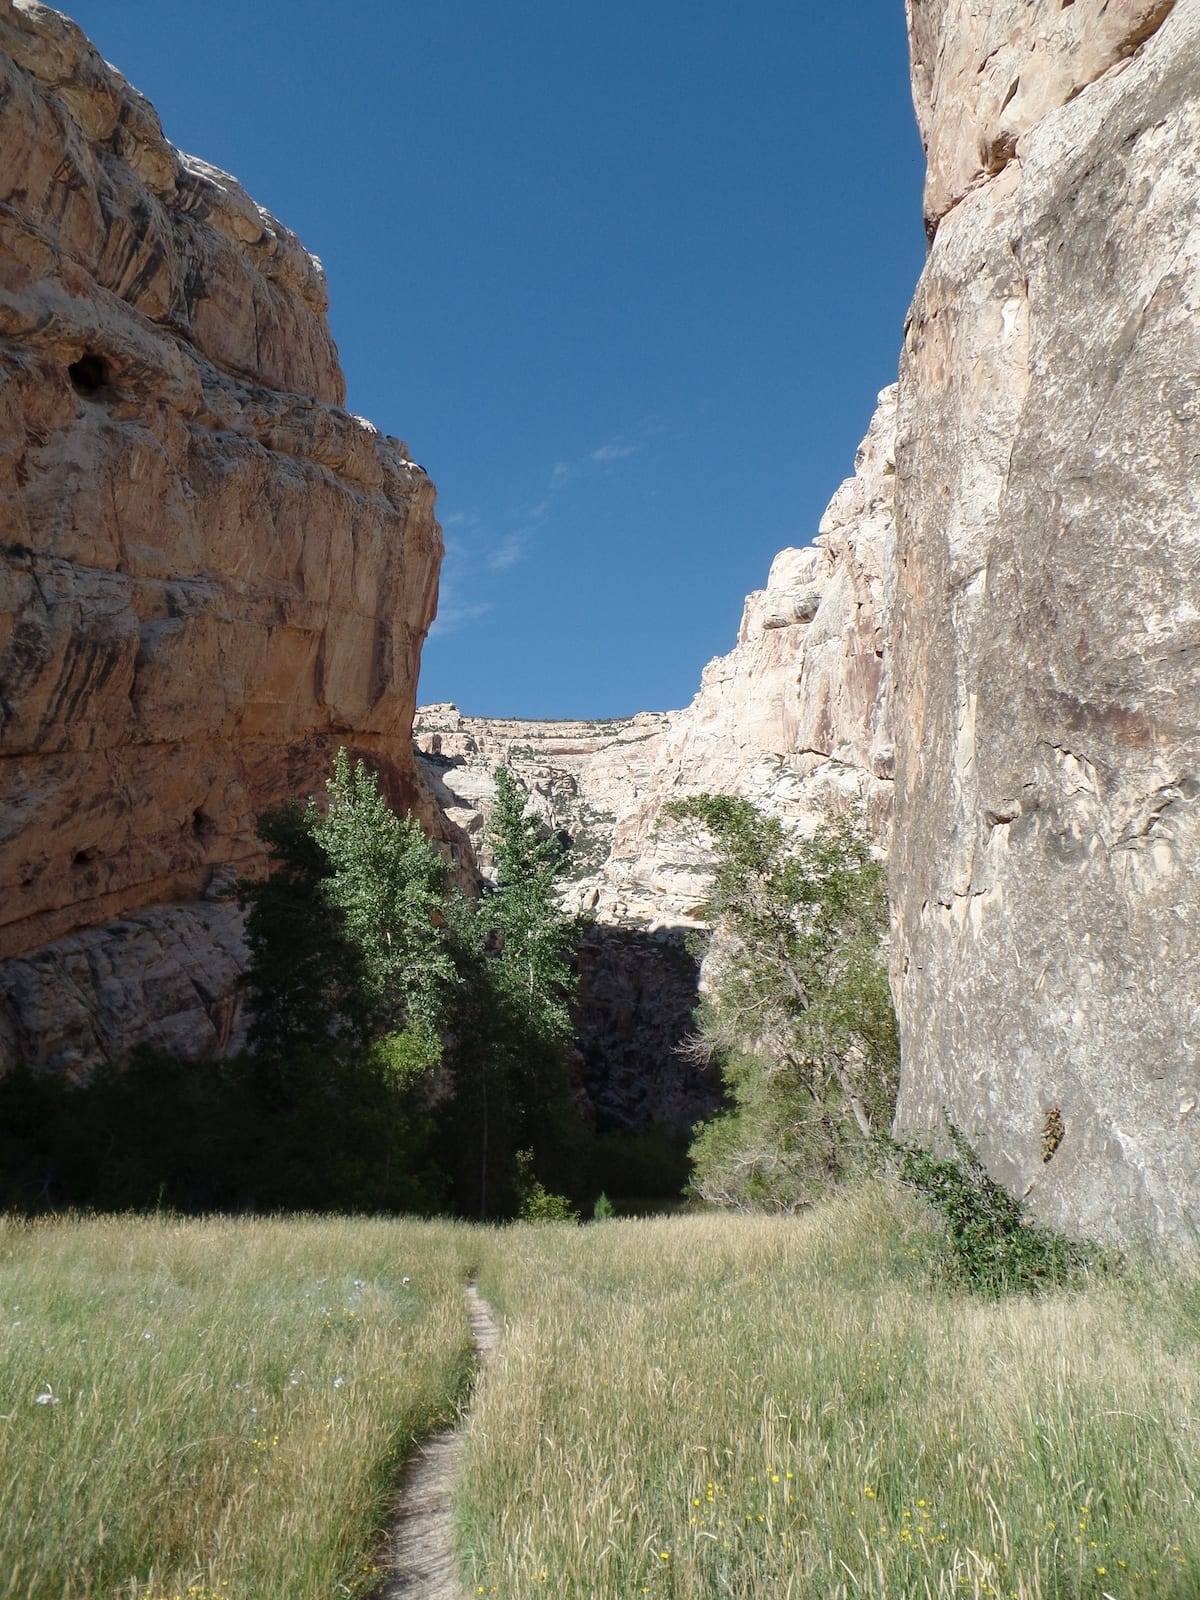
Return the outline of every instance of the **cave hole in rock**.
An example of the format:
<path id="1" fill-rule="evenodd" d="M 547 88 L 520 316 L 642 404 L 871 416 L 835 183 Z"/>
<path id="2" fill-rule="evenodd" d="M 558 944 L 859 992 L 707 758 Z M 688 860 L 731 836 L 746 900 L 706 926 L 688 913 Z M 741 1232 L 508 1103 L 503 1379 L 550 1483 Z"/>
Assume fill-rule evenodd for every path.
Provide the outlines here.
<path id="1" fill-rule="evenodd" d="M 192 814 L 191 829 L 193 837 L 201 843 L 206 843 L 216 832 L 216 825 L 212 818 L 198 807 Z"/>
<path id="2" fill-rule="evenodd" d="M 1050 1161 L 1060 1146 L 1065 1135 L 1065 1126 L 1061 1111 L 1057 1105 L 1044 1110 L 1041 1138 L 1041 1157 L 1044 1165 Z"/>
<path id="3" fill-rule="evenodd" d="M 95 398 L 105 389 L 110 380 L 109 365 L 105 358 L 93 352 L 86 352 L 68 366 L 68 375 L 75 391 L 84 398 Z"/>
<path id="4" fill-rule="evenodd" d="M 81 866 L 89 864 L 93 862 L 97 859 L 98 852 L 93 848 L 84 848 L 75 852 L 72 858 L 73 864 L 77 866 Z"/>

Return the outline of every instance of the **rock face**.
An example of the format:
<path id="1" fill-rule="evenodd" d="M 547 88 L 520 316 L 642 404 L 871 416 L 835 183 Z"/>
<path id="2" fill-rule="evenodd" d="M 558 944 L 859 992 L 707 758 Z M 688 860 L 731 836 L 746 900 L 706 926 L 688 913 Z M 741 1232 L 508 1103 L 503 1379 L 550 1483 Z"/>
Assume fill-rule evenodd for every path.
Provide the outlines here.
<path id="1" fill-rule="evenodd" d="M 8 973 L 1 1040 L 7 1054 L 69 1068 L 82 1058 L 39 1019 L 76 1013 L 76 986 L 109 985 L 84 995 L 83 1010 L 98 1015 L 150 946 L 129 927 L 154 928 L 159 949 L 191 948 L 191 971 L 238 963 L 233 943 L 194 907 L 215 877 L 256 865 L 255 815 L 270 804 L 316 787 L 339 743 L 372 755 L 397 801 L 420 801 L 408 741 L 420 646 L 433 613 L 441 546 L 432 485 L 401 444 L 347 413 L 320 264 L 228 176 L 172 148 L 151 106 L 102 60 L 71 22 L 31 0 L 0 4 L 0 499 L 4 524 L 0 563 L 0 960 L 72 938 Z M 148 1032 L 174 1025 L 146 999 Z M 184 902 L 194 909 L 143 919 L 145 909 Z"/>
<path id="2" fill-rule="evenodd" d="M 892 570 L 896 389 L 883 390 L 867 434 L 857 452 L 855 475 L 842 484 L 829 504 L 812 547 L 785 550 L 774 560 L 766 588 L 747 597 L 735 650 L 708 663 L 691 707 L 673 715 L 658 741 L 654 763 L 642 792 L 618 815 L 601 904 L 615 918 L 668 923 L 693 920 L 712 861 L 702 841 L 664 822 L 663 808 L 670 799 L 706 790 L 737 795 L 809 832 L 826 808 L 861 798 L 878 838 L 885 845 L 890 831 L 893 752 L 882 644 Z"/>
<path id="3" fill-rule="evenodd" d="M 1021 137 L 1107 72 L 1127 60 L 1157 30 L 1177 0 L 1064 0 L 1060 4 L 1031 6 L 1028 0 L 992 0 L 984 7 L 975 0 L 907 0 L 915 112 L 927 154 L 925 217 L 931 234 L 942 217 L 970 189 L 988 180 L 1011 160 Z"/>
<path id="4" fill-rule="evenodd" d="M 475 841 L 480 841 L 491 806 L 494 768 L 503 761 L 528 789 L 547 826 L 571 836 L 578 862 L 568 899 L 609 925 L 656 928 L 697 925 L 697 911 L 712 860 L 702 841 L 663 822 L 663 807 L 674 797 L 708 790 L 739 795 L 799 826 L 811 828 L 827 806 L 861 798 L 878 837 L 885 845 L 890 831 L 893 756 L 882 634 L 892 574 L 895 386 L 884 391 L 856 458 L 856 472 L 836 491 L 812 546 L 777 555 L 765 589 L 748 596 L 735 649 L 707 665 L 693 704 L 678 713 L 642 713 L 626 721 L 540 723 L 468 717 L 451 704 L 419 707 L 413 726 L 419 761 L 449 818 Z"/>
<path id="5" fill-rule="evenodd" d="M 494 865 L 484 836 L 494 797 L 495 767 L 504 764 L 529 792 L 529 805 L 550 829 L 570 837 L 574 864 L 569 899 L 574 907 L 594 907 L 618 816 L 638 799 L 648 784 L 660 736 L 670 724 L 670 713 L 643 712 L 631 718 L 596 722 L 476 718 L 464 715 L 451 702 L 418 707 L 413 724 L 413 741 L 424 781 L 451 825 L 469 840 L 474 857 L 486 877 Z"/>
<path id="6" fill-rule="evenodd" d="M 899 1125 L 930 1126 L 943 1108 L 978 1142 L 990 1166 L 1050 1220 L 1082 1231 L 1183 1233 L 1200 1221 L 1200 986 L 1194 956 L 1200 941 L 1200 678 L 1200 13 L 1196 1 L 1078 0 L 1068 7 L 909 0 L 916 102 L 931 161 L 926 205 L 936 232 L 907 326 L 901 374 L 896 506 L 898 586 L 887 643 L 897 741 L 896 827 L 893 857 L 894 979 L 904 1043 Z"/>
<path id="7" fill-rule="evenodd" d="M 891 572 L 896 390 L 884 390 L 851 477 L 837 490 L 813 548 L 785 550 L 775 559 L 766 588 L 747 598 L 736 648 L 707 666 L 695 701 L 683 711 L 602 723 L 542 723 L 470 718 L 448 703 L 419 708 L 413 726 L 419 761 L 447 816 L 475 843 L 485 874 L 491 865 L 482 839 L 494 792 L 494 768 L 502 761 L 527 788 L 547 827 L 571 838 L 577 867 L 565 890 L 568 906 L 593 912 L 597 926 L 581 951 L 578 1015 L 584 1088 L 601 1127 L 630 1127 L 652 1121 L 684 1132 L 715 1106 L 718 1088 L 684 1049 L 697 996 L 698 971 L 683 934 L 700 929 L 699 910 L 713 861 L 702 837 L 664 823 L 663 808 L 671 798 L 705 790 L 742 795 L 801 828 L 811 828 L 827 806 L 861 798 L 882 843 L 890 830 L 892 754 L 882 642 Z"/>

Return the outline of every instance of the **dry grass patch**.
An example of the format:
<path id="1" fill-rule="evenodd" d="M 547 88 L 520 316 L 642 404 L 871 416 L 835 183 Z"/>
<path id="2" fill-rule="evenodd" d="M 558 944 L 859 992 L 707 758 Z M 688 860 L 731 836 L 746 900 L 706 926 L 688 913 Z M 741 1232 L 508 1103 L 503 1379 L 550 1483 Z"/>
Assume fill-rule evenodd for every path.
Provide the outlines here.
<path id="1" fill-rule="evenodd" d="M 999 1595 L 1026 1600 L 1200 1594 L 1200 1366 L 1197 1362 L 1200 1280 L 1193 1271 L 996 1305 L 927 1290 L 934 1236 L 922 1207 L 879 1185 L 840 1199 L 797 1221 L 700 1216 L 576 1229 L 510 1229 L 484 1241 L 480 1286 L 505 1312 L 505 1339 L 476 1401 L 459 1512 L 472 1586 L 482 1594 L 612 1600 L 647 1594 L 686 1600 Z"/>
<path id="2" fill-rule="evenodd" d="M 472 1251 L 470 1230 L 452 1225 L 362 1220 L 103 1219 L 30 1223 L 0 1220 L 0 1595 L 6 1600 L 80 1600 L 91 1596 L 258 1600 L 357 1594 L 374 1584 L 370 1558 L 386 1494 L 413 1439 L 453 1413 L 471 1365 L 462 1289 Z"/>

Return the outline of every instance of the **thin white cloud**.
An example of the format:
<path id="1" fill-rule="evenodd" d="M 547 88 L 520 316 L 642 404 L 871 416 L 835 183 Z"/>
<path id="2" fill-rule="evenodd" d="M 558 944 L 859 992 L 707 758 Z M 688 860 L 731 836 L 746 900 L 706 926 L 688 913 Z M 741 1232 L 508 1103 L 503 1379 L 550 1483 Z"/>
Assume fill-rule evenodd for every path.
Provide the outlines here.
<path id="1" fill-rule="evenodd" d="M 618 434 L 575 462 L 560 460 L 553 463 L 542 497 L 532 504 L 512 507 L 501 520 L 516 527 L 496 542 L 489 538 L 482 517 L 475 511 L 456 511 L 442 518 L 446 536 L 439 611 L 430 636 L 445 636 L 491 610 L 491 602 L 470 600 L 470 594 L 479 590 L 482 573 L 504 574 L 528 558 L 546 530 L 546 525 L 559 495 L 589 465 L 606 466 L 640 453 L 642 445 L 628 443 Z"/>
<path id="2" fill-rule="evenodd" d="M 466 624 L 479 618 L 491 610 L 491 604 L 487 602 L 472 602 L 452 597 L 448 598 L 443 594 L 439 599 L 438 613 L 429 631 L 429 637 L 444 637 L 455 632 Z"/>
<path id="3" fill-rule="evenodd" d="M 592 451 L 590 457 L 591 461 L 600 464 L 608 464 L 640 453 L 641 446 L 622 443 L 618 438 L 603 445 Z"/>
<path id="4" fill-rule="evenodd" d="M 524 530 L 507 536 L 488 558 L 488 567 L 494 571 L 502 571 L 518 563 L 526 554 L 530 531 Z"/>

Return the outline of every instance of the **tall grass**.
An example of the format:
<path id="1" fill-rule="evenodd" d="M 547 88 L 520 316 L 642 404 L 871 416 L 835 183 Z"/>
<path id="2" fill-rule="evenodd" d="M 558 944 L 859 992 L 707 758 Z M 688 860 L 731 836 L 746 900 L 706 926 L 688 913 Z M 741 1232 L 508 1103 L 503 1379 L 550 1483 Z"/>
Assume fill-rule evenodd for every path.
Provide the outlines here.
<path id="1" fill-rule="evenodd" d="M 461 1285 L 473 1265 L 504 1318 L 505 1336 L 476 1396 L 458 1512 L 464 1566 L 476 1593 L 586 1600 L 781 1600 L 994 1596 L 1031 1600 L 1193 1600 L 1200 1591 L 1200 1270 L 1179 1268 L 1101 1280 L 1072 1293 L 988 1303 L 928 1287 L 938 1237 L 918 1201 L 875 1185 L 793 1220 L 694 1215 L 652 1221 L 480 1230 L 451 1224 L 311 1219 L 183 1222 L 161 1217 L 0 1224 L 0 1600 L 300 1600 L 369 1594 L 379 1583 L 370 1559 L 388 1491 L 411 1440 L 454 1412 L 470 1367 Z"/>
<path id="2" fill-rule="evenodd" d="M 1043 1298 L 990 1303 L 928 1290 L 935 1236 L 920 1205 L 881 1186 L 841 1198 L 796 1221 L 698 1216 L 572 1229 L 515 1229 L 489 1236 L 482 1247 L 481 1288 L 504 1309 L 506 1335 L 476 1399 L 459 1510 L 464 1556 L 477 1593 L 623 1600 L 644 1594 L 686 1600 L 993 1595 L 1029 1600 L 1200 1595 L 1200 1275 L 1175 1271 Z"/>
<path id="3" fill-rule="evenodd" d="M 317 1219 L 177 1221 L 158 1217 L 31 1223 L 0 1220 L 0 1595 L 6 1600 L 79 1600 L 93 1596 L 192 1596 L 194 1600 L 298 1600 L 363 1592 L 375 1583 L 370 1557 L 387 1493 L 413 1438 L 452 1413 L 471 1365 L 462 1291 L 473 1247 L 471 1230 L 453 1225 Z"/>

